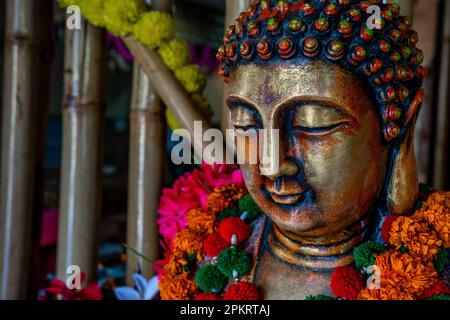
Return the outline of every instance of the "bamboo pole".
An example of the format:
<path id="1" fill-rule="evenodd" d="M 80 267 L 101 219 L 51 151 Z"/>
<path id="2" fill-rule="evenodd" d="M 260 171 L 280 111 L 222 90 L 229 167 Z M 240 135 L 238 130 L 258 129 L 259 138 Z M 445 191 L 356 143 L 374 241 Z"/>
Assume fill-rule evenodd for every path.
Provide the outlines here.
<path id="1" fill-rule="evenodd" d="M 32 214 L 34 170 L 35 117 L 37 109 L 36 100 L 37 89 L 36 36 L 37 16 L 35 15 L 37 2 L 33 0 L 11 0 L 6 3 L 6 28 L 5 39 L 3 117 L 2 152 L 0 201 L 0 299 L 24 299 L 26 291 L 29 266 Z"/>
<path id="2" fill-rule="evenodd" d="M 163 105 L 148 77 L 137 61 L 135 60 L 133 74 L 133 87 L 130 117 L 130 138 L 129 161 L 128 200 L 127 231 L 127 244 L 152 261 L 157 261 L 159 248 L 157 226 L 157 208 L 163 181 L 166 134 L 166 125 Z M 150 264 L 137 255 L 129 252 L 127 256 L 127 284 L 133 286 L 132 276 L 136 271 L 140 271 L 143 276 L 148 279 L 154 274 L 154 270 Z M 171 12 L 173 0 L 155 0 L 151 2 L 153 9 L 166 12 Z"/>
<path id="3" fill-rule="evenodd" d="M 234 24 L 234 22 L 238 17 L 241 12 L 245 11 L 251 0 L 226 0 L 225 28 Z M 229 116 L 229 110 L 226 104 L 226 98 L 228 95 L 228 86 L 224 85 L 224 90 L 222 102 L 221 117 L 221 129 L 224 134 L 227 129 L 231 128 Z"/>
<path id="4" fill-rule="evenodd" d="M 57 277 L 65 280 L 67 266 L 76 265 L 80 267 L 81 271 L 86 272 L 88 281 L 95 278 L 97 255 L 97 236 L 101 201 L 100 194 L 100 168 L 102 123 L 104 102 L 103 89 L 104 78 L 105 46 L 104 30 L 95 27 L 83 21 L 81 30 L 66 30 L 65 61 L 63 116 L 63 137 L 60 194 L 60 214 L 57 256 Z"/>
<path id="5" fill-rule="evenodd" d="M 196 152 L 203 150 L 202 134 L 194 134 L 194 121 L 201 121 L 203 131 L 209 129 L 209 123 L 201 113 L 197 109 L 195 104 L 187 92 L 181 85 L 170 70 L 166 67 L 158 54 L 153 50 L 140 43 L 132 36 L 124 37 L 125 42 L 135 59 L 142 67 L 147 74 L 156 91 L 164 103 L 173 114 L 178 121 L 190 134 L 192 138 L 191 142 L 194 147 L 194 152 L 199 159 L 203 159 L 202 154 Z"/>
<path id="6" fill-rule="evenodd" d="M 166 128 L 162 103 L 153 88 L 148 77 L 136 62 L 134 69 L 133 91 L 130 118 L 130 139 L 128 197 L 127 244 L 152 261 L 156 260 L 158 256 L 158 238 L 156 222 L 157 218 L 157 208 L 163 180 L 165 133 Z M 144 277 L 148 278 L 154 274 L 152 266 L 140 257 L 132 253 L 127 254 L 127 283 L 133 286 L 132 275 L 139 270 Z"/>

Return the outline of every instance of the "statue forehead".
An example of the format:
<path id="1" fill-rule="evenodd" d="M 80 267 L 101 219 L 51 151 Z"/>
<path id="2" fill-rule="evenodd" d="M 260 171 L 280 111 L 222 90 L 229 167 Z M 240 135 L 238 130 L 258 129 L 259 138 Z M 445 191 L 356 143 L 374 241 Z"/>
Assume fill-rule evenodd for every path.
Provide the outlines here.
<path id="1" fill-rule="evenodd" d="M 371 104 L 367 89 L 362 80 L 336 65 L 327 64 L 318 61 L 302 64 L 282 63 L 258 64 L 241 64 L 233 71 L 229 85 L 229 96 L 239 97 L 256 106 L 274 106 L 296 97 L 306 100 L 315 100 L 328 101 L 335 104 L 357 107 L 366 104 Z"/>

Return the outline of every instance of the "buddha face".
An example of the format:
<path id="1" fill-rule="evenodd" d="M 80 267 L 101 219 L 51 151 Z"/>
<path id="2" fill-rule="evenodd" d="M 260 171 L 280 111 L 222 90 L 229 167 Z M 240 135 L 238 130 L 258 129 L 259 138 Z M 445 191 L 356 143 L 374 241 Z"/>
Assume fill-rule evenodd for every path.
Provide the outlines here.
<path id="1" fill-rule="evenodd" d="M 315 61 L 304 64 L 280 63 L 239 65 L 233 72 L 230 81 L 227 103 L 231 112 L 231 121 L 235 128 L 244 130 L 278 129 L 279 169 L 269 174 L 262 169 L 262 162 L 241 165 L 247 188 L 259 206 L 281 229 L 308 237 L 326 237 L 342 231 L 346 228 L 363 219 L 375 202 L 381 191 L 385 177 L 387 164 L 387 146 L 383 140 L 381 132 L 381 121 L 371 100 L 368 90 L 361 80 L 337 66 Z M 237 152 L 247 152 L 238 148 Z M 268 139 L 269 145 L 274 139 Z M 250 148 L 244 144 L 241 148 Z M 267 130 L 270 137 L 272 131 Z"/>

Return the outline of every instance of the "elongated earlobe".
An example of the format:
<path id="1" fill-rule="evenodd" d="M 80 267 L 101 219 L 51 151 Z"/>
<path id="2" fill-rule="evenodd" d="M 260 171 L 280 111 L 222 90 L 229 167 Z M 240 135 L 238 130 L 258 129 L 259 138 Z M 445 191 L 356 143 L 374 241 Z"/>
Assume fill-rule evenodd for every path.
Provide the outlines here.
<path id="1" fill-rule="evenodd" d="M 407 215 L 413 213 L 417 203 L 419 191 L 418 184 L 418 172 L 414 148 L 414 123 L 409 126 L 409 130 L 403 141 L 397 146 L 395 148 L 393 156 L 394 160 L 387 192 L 387 207 L 391 214 L 398 215 Z"/>

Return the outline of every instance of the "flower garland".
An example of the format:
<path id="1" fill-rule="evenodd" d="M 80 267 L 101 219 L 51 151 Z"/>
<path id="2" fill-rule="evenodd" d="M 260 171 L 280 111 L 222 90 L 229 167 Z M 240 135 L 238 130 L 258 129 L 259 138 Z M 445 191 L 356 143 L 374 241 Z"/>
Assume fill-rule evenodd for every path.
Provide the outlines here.
<path id="1" fill-rule="evenodd" d="M 222 174 L 222 184 L 206 195 L 204 187 L 199 189 L 201 194 L 185 215 L 186 226 L 181 228 L 175 233 L 171 248 L 166 253 L 166 258 L 161 272 L 159 286 L 162 299 L 169 300 L 189 299 L 204 300 L 256 300 L 260 298 L 258 290 L 253 283 L 246 281 L 246 277 L 251 267 L 251 257 L 241 249 L 251 233 L 250 223 L 260 214 L 260 210 L 242 184 L 226 183 L 230 176 L 230 170 L 227 174 Z M 432 192 L 424 196 L 422 206 L 411 216 L 390 216 L 384 222 L 381 233 L 386 244 L 366 242 L 354 249 L 354 265 L 335 268 L 329 285 L 337 299 L 384 300 L 450 299 L 448 253 L 450 234 L 450 192 Z M 209 180 L 215 169 L 207 165 L 203 165 L 201 170 L 180 178 L 175 185 L 181 181 L 184 186 L 188 186 L 192 176 L 201 177 L 202 171 L 208 171 Z M 380 279 L 380 288 L 367 288 L 366 284 L 373 271 L 373 267 L 379 271 Z M 336 298 L 323 295 L 308 296 L 306 300 L 332 300 Z M 191 188 L 184 195 L 191 193 L 195 189 Z"/>
<path id="2" fill-rule="evenodd" d="M 243 280 L 250 270 L 251 257 L 241 248 L 251 234 L 250 224 L 261 212 L 242 184 L 228 183 L 216 188 L 206 197 L 205 207 L 199 206 L 190 210 L 187 214 L 187 226 L 176 233 L 167 261 L 164 266 L 159 285 L 161 298 L 165 300 L 180 300 L 185 299 L 208 300 L 257 300 L 261 297 L 254 284 Z"/>
<path id="3" fill-rule="evenodd" d="M 450 300 L 450 292 L 448 274 L 448 250 L 450 246 L 450 192 L 433 192 L 425 196 L 422 207 L 411 216 L 391 216 L 386 219 L 382 227 L 381 233 L 386 245 L 377 243 L 367 242 L 354 249 L 354 268 L 350 266 L 339 267 L 333 272 L 330 285 L 333 292 L 336 296 L 342 299 L 377 300 L 416 300 L 425 299 Z M 375 266 L 381 278 L 379 288 L 367 288 L 365 285 L 370 274 L 369 266 Z M 330 297 L 322 296 L 308 297 L 309 300 L 333 299 Z"/>
<path id="4" fill-rule="evenodd" d="M 206 98 L 201 94 L 206 86 L 206 76 L 197 65 L 191 63 L 191 58 L 188 43 L 182 39 L 176 38 L 176 25 L 170 14 L 157 11 L 149 11 L 144 0 L 58 0 L 59 5 L 64 8 L 73 5 L 79 6 L 85 19 L 95 26 L 104 27 L 114 35 L 122 37 L 130 34 L 143 44 L 157 51 L 165 65 L 173 72 L 176 78 L 188 92 L 201 111 L 206 117 L 210 117 L 212 113 L 211 108 Z M 171 112 L 166 109 L 166 117 L 169 127 L 173 130 L 181 127 Z"/>

